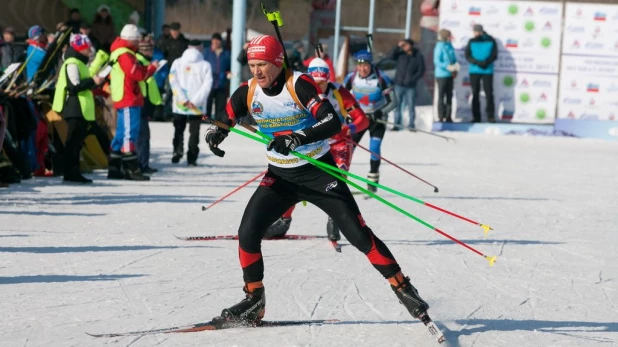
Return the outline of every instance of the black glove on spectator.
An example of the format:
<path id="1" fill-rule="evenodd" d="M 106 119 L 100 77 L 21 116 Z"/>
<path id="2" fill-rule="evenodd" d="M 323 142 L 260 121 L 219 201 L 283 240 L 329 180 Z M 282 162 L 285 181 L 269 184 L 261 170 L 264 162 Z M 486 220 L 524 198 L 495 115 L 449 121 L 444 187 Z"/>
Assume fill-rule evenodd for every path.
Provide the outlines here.
<path id="1" fill-rule="evenodd" d="M 218 148 L 218 146 L 227 136 L 230 131 L 223 129 L 216 127 L 218 128 L 212 128 L 208 129 L 206 133 L 205 140 L 208 144 L 211 151 L 217 156 L 222 157 L 225 155 L 225 151 Z"/>
<path id="2" fill-rule="evenodd" d="M 276 136 L 268 143 L 267 150 L 273 150 L 283 155 L 287 156 L 290 152 L 295 150 L 301 143 L 301 141 L 298 134 L 292 133 L 293 134 L 286 135 Z"/>

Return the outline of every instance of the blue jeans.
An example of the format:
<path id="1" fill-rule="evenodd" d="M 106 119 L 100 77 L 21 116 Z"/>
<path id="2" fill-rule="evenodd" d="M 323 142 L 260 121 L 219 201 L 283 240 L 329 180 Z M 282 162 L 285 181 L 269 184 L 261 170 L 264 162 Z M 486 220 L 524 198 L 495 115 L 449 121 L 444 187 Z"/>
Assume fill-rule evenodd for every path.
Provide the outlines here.
<path id="1" fill-rule="evenodd" d="M 128 107 L 128 108 L 117 109 L 117 123 L 116 132 L 111 144 L 112 151 L 126 153 L 136 153 L 136 146 L 140 131 L 141 107 Z"/>
<path id="2" fill-rule="evenodd" d="M 404 106 L 407 105 L 409 109 L 409 127 L 414 129 L 415 113 L 415 100 L 416 92 L 415 88 L 411 87 L 407 87 L 396 85 L 395 84 L 394 89 L 399 105 L 395 109 L 395 119 L 394 123 L 398 125 L 403 125 L 402 123 Z"/>

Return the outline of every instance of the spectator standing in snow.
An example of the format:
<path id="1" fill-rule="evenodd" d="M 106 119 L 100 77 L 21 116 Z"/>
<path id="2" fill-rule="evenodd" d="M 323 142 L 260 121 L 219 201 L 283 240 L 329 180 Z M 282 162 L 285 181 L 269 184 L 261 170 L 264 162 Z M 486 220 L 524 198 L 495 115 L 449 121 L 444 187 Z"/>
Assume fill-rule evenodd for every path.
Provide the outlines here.
<path id="1" fill-rule="evenodd" d="M 419 80 L 421 80 L 425 72 L 425 65 L 424 58 L 421 52 L 414 47 L 414 41 L 410 39 L 406 39 L 399 42 L 397 46 L 388 54 L 389 58 L 396 62 L 396 69 L 394 81 L 394 88 L 397 100 L 399 101 L 399 105 L 395 109 L 395 118 L 394 122 L 397 126 L 392 130 L 396 131 L 403 126 L 403 109 L 406 104 L 409 110 L 409 128 L 415 128 L 415 110 L 416 86 Z"/>
<path id="2" fill-rule="evenodd" d="M 445 28 L 439 31 L 438 41 L 434 49 L 434 75 L 437 83 L 438 91 L 437 111 L 440 122 L 452 122 L 451 113 L 452 115 L 452 103 L 454 80 L 457 73 L 459 64 L 457 62 L 454 49 L 451 43 L 451 32 Z"/>
<path id="3" fill-rule="evenodd" d="M 498 56 L 497 46 L 494 38 L 486 33 L 481 24 L 475 24 L 473 27 L 474 38 L 470 39 L 466 48 L 466 58 L 469 63 L 470 82 L 472 89 L 472 106 L 473 122 L 481 122 L 480 99 L 480 88 L 482 83 L 486 98 L 486 111 L 488 122 L 495 123 L 495 110 L 493 89 L 494 63 Z"/>
<path id="4" fill-rule="evenodd" d="M 208 105 L 206 111 L 206 115 L 210 119 L 213 105 L 215 108 L 215 113 L 213 118 L 222 121 L 226 118 L 225 109 L 229 92 L 229 82 L 228 75 L 231 69 L 231 53 L 223 47 L 223 41 L 220 33 L 213 33 L 211 40 L 211 45 L 209 49 L 204 50 L 203 57 L 211 65 L 213 85 L 208 100 Z"/>
<path id="5" fill-rule="evenodd" d="M 188 122 L 190 135 L 187 156 L 187 165 L 192 166 L 197 166 L 197 160 L 199 152 L 199 133 L 202 117 L 207 112 L 206 108 L 213 83 L 213 75 L 211 71 L 211 64 L 205 60 L 202 54 L 202 45 L 200 41 L 192 40 L 189 46 L 182 56 L 174 61 L 170 70 L 169 80 L 173 96 L 172 104 L 174 117 L 173 125 L 175 129 L 173 143 L 174 151 L 171 163 L 178 164 L 183 155 L 184 147 L 184 132 Z"/>

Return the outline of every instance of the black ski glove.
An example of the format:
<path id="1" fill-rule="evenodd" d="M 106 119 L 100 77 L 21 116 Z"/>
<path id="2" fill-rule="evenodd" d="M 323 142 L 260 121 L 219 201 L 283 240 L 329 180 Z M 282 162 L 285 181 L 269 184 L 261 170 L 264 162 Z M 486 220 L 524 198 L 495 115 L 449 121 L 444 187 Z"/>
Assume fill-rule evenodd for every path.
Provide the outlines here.
<path id="1" fill-rule="evenodd" d="M 290 133 L 292 134 L 276 136 L 268 143 L 267 150 L 273 150 L 285 156 L 289 155 L 290 152 L 295 150 L 299 146 L 301 145 L 300 135 L 294 133 Z"/>
<path id="2" fill-rule="evenodd" d="M 229 131 L 221 128 L 216 127 L 208 129 L 206 133 L 205 140 L 208 144 L 211 151 L 217 156 L 222 157 L 225 155 L 225 151 L 218 148 L 218 146 L 228 135 Z"/>

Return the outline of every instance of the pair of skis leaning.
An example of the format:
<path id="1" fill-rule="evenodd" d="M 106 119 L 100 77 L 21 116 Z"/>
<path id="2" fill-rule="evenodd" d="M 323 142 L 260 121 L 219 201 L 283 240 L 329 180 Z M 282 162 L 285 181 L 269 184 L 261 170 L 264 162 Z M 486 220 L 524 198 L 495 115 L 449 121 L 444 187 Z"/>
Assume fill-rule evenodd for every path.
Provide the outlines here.
<path id="1" fill-rule="evenodd" d="M 190 236 L 184 237 L 180 236 L 176 236 L 177 239 L 187 241 L 205 241 L 228 240 L 238 240 L 238 235 L 213 235 L 211 236 Z M 286 235 L 279 237 L 272 237 L 264 238 L 264 240 L 302 240 L 323 239 L 327 239 L 327 236 L 309 235 Z M 329 240 L 330 243 L 336 252 L 341 253 L 341 245 L 337 241 Z"/>
<path id="2" fill-rule="evenodd" d="M 298 320 L 276 321 L 262 321 L 256 325 L 249 325 L 224 321 L 219 316 L 211 321 L 182 326 L 137 331 L 114 333 L 109 333 L 97 334 L 87 333 L 88 335 L 99 338 L 152 335 L 157 334 L 183 333 L 240 328 L 254 328 L 275 327 L 298 326 L 330 325 L 343 324 L 350 324 L 336 320 Z M 424 314 L 420 318 L 425 325 L 432 336 L 440 343 L 445 342 L 445 337 L 428 315 Z"/>

